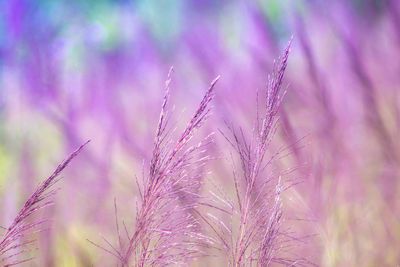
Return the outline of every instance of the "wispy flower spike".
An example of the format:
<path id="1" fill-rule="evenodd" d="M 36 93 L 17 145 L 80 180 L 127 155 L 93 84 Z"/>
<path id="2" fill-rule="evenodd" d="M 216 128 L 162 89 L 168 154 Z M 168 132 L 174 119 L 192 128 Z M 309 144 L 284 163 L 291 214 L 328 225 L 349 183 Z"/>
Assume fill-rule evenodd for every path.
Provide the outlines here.
<path id="1" fill-rule="evenodd" d="M 124 223 L 125 232 L 128 237 L 127 246 L 121 249 L 118 253 L 93 243 L 97 246 L 118 258 L 123 266 L 129 266 L 133 263 L 137 266 L 165 266 L 171 264 L 185 264 L 190 259 L 203 255 L 201 248 L 210 244 L 210 240 L 199 232 L 200 225 L 197 218 L 196 207 L 201 205 L 199 192 L 202 175 L 201 168 L 210 158 L 205 154 L 205 148 L 210 141 L 208 136 L 196 145 L 189 146 L 189 143 L 194 133 L 206 119 L 210 110 L 209 105 L 214 96 L 214 88 L 219 76 L 212 82 L 196 110 L 180 136 L 173 142 L 170 133 L 166 131 L 168 118 L 168 105 L 172 68 L 171 68 L 168 75 L 159 120 L 156 131 L 153 151 L 148 174 L 143 176 L 142 183 L 137 182 L 141 197 L 141 202 L 136 205 L 136 223 L 133 234 L 129 234 Z M 117 225 L 118 242 L 123 243 Z M 112 248 L 116 247 L 108 244 Z M 118 226 L 118 217 L 116 221 Z"/>
<path id="2" fill-rule="evenodd" d="M 217 239 L 221 240 L 221 249 L 225 250 L 230 265 L 235 267 L 244 266 L 267 266 L 273 263 L 285 263 L 290 264 L 294 262 L 302 264 L 306 261 L 295 261 L 281 256 L 282 246 L 289 239 L 281 226 L 282 213 L 281 208 L 281 197 L 282 187 L 281 178 L 266 172 L 266 166 L 270 165 L 276 156 L 267 161 L 264 158 L 277 126 L 277 115 L 285 92 L 281 91 L 283 79 L 287 64 L 292 38 L 291 38 L 279 61 L 275 63 L 273 72 L 268 77 L 267 87 L 265 93 L 266 97 L 263 116 L 259 116 L 258 109 L 256 116 L 256 125 L 251 136 L 254 137 L 250 142 L 246 141 L 246 132 L 240 127 L 238 133 L 233 126 L 227 123 L 228 128 L 232 133 L 232 138 L 228 138 L 223 132 L 222 134 L 232 146 L 236 152 L 241 166 L 241 172 L 234 170 L 233 179 L 237 201 L 233 208 L 231 222 L 227 223 L 221 220 L 212 220 L 205 223 L 210 227 Z M 210 194 L 215 203 L 222 205 L 226 202 Z M 213 212 L 221 212 L 217 206 Z M 212 218 L 221 218 L 218 216 L 208 216 Z M 208 220 L 203 216 L 203 220 Z"/>
<path id="3" fill-rule="evenodd" d="M 7 229 L 0 241 L 0 262 L 4 261 L 9 263 L 4 266 L 13 266 L 30 260 L 32 259 L 14 260 L 18 255 L 19 255 L 30 250 L 25 247 L 35 241 L 33 240 L 22 242 L 22 239 L 38 231 L 41 231 L 41 225 L 49 219 L 38 220 L 31 222 L 29 222 L 28 218 L 37 211 L 49 205 L 54 204 L 50 198 L 57 192 L 53 188 L 51 191 L 51 187 L 60 180 L 59 175 L 67 166 L 81 151 L 90 141 L 89 140 L 83 144 L 71 154 L 60 164 L 58 166 L 50 176 L 39 185 L 35 191 L 27 200 L 11 224 Z"/>

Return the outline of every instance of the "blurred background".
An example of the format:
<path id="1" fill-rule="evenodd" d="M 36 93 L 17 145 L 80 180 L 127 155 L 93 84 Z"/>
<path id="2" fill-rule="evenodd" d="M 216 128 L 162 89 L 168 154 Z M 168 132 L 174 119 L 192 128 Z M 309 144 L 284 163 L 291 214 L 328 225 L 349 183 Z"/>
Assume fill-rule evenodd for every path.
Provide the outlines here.
<path id="1" fill-rule="evenodd" d="M 309 237 L 295 249 L 320 266 L 397 266 L 400 262 L 400 17 L 400 2 L 395 0 L 256 0 L 250 1 L 174 0 L 142 1 L 126 0 L 2 0 L 0 4 L 0 225 L 7 226 L 39 182 L 50 174 L 61 160 L 87 139 L 93 140 L 64 173 L 55 206 L 45 211 L 45 215 L 53 218 L 51 230 L 39 234 L 39 250 L 34 261 L 24 266 L 115 266 L 115 261 L 86 240 L 101 241 L 101 234 L 115 242 L 113 197 L 119 202 L 120 214 L 128 225 L 134 222 L 136 196 L 135 175 L 140 176 L 150 157 L 166 78 L 170 66 L 174 66 L 171 102 L 174 106 L 172 125 L 181 128 L 195 108 L 212 79 L 220 75 L 212 116 L 202 129 L 200 136 L 226 129 L 224 120 L 242 126 L 250 133 L 256 110 L 256 91 L 265 89 L 268 75 L 292 35 L 293 42 L 284 84 L 288 91 L 280 113 L 280 126 L 270 149 L 298 143 L 290 154 L 278 164 L 295 169 L 289 174 L 303 182 L 288 192 L 284 203 L 290 218 L 294 209 L 303 220 L 291 220 L 294 229 Z M 222 184 L 232 184 L 229 156 L 230 149 L 226 141 L 217 133 L 210 152 L 218 158 L 209 164 L 210 176 Z"/>

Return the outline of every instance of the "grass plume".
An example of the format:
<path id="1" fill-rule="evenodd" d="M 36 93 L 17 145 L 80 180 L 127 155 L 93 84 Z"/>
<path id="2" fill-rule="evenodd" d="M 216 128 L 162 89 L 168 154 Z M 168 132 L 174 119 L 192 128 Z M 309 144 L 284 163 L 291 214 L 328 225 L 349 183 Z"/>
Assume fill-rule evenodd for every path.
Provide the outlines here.
<path id="1" fill-rule="evenodd" d="M 132 262 L 136 266 L 164 266 L 174 264 L 185 264 L 191 259 L 202 255 L 200 247 L 206 245 L 208 240 L 199 230 L 200 225 L 194 213 L 195 206 L 200 205 L 200 197 L 198 193 L 201 182 L 201 167 L 210 159 L 204 152 L 211 139 L 207 137 L 195 145 L 188 145 L 196 130 L 200 128 L 209 115 L 210 109 L 209 105 L 213 98 L 215 85 L 219 77 L 212 82 L 196 110 L 180 136 L 174 141 L 167 130 L 168 114 L 168 102 L 170 94 L 171 75 L 173 70 L 171 67 L 166 84 L 165 91 L 155 138 L 153 151 L 148 172 L 141 181 L 137 181 L 141 200 L 137 207 L 134 232 L 130 235 L 126 229 L 126 245 L 124 246 L 123 238 L 119 230 L 119 220 L 116 212 L 116 225 L 119 242 L 119 249 L 107 242 L 111 249 L 96 245 L 119 259 L 122 266 L 131 266 Z"/>
<path id="2" fill-rule="evenodd" d="M 89 141 L 87 141 L 71 154 L 61 163 L 58 166 L 48 178 L 42 182 L 27 200 L 9 227 L 7 228 L 0 241 L 0 264 L 3 266 L 10 266 L 17 265 L 32 259 L 33 258 L 15 259 L 20 255 L 30 251 L 29 246 L 33 244 L 36 240 L 33 238 L 28 238 L 33 234 L 42 230 L 41 226 L 50 219 L 39 219 L 29 220 L 39 210 L 40 210 L 54 203 L 52 198 L 59 189 L 52 187 L 63 177 L 59 177 L 59 175 L 76 156 L 80 153 L 83 148 Z"/>
<path id="3" fill-rule="evenodd" d="M 224 133 L 222 133 L 235 150 L 239 158 L 241 166 L 241 172 L 233 171 L 234 183 L 236 195 L 236 201 L 231 201 L 225 196 L 219 197 L 213 192 L 214 203 L 220 203 L 218 210 L 231 215 L 231 221 L 227 223 L 222 220 L 223 216 L 216 216 L 209 214 L 203 218 L 211 228 L 227 258 L 230 266 L 269 266 L 270 264 L 301 265 L 307 261 L 295 260 L 280 256 L 293 240 L 281 227 L 283 213 L 281 207 L 281 192 L 288 188 L 284 186 L 281 177 L 270 173 L 266 173 L 265 169 L 271 164 L 274 157 L 266 161 L 265 156 L 277 126 L 277 116 L 284 94 L 281 89 L 292 40 L 290 40 L 282 56 L 274 67 L 274 71 L 269 77 L 266 92 L 266 98 L 263 117 L 259 118 L 257 110 L 256 126 L 252 134 L 253 138 L 250 143 L 246 139 L 246 135 L 242 128 L 238 133 L 232 125 L 228 127 L 232 134 L 232 138 L 228 138 Z M 239 216 L 237 223 L 233 220 Z"/>

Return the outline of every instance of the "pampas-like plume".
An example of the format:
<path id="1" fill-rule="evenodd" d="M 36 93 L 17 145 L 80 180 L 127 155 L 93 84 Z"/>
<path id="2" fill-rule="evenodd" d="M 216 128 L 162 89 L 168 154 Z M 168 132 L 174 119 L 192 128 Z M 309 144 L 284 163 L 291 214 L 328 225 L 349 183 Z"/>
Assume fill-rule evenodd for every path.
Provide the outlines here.
<path id="1" fill-rule="evenodd" d="M 200 224 L 196 218 L 195 208 L 201 204 L 198 192 L 201 184 L 201 168 L 209 158 L 204 152 L 206 147 L 210 141 L 208 136 L 196 145 L 190 147 L 189 143 L 195 131 L 203 124 L 210 112 L 209 104 L 213 98 L 215 85 L 219 77 L 214 80 L 211 84 L 194 114 L 179 138 L 175 141 L 166 131 L 168 118 L 167 107 L 168 103 L 172 69 L 171 67 L 166 84 L 165 92 L 160 115 L 148 175 L 144 176 L 141 182 L 137 181 L 141 199 L 141 203 L 137 205 L 136 222 L 133 234 L 129 235 L 126 229 L 127 244 L 124 246 L 119 230 L 118 217 L 116 213 L 116 225 L 120 248 L 118 249 L 106 240 L 111 250 L 94 244 L 118 258 L 122 266 L 164 266 L 173 264 L 183 265 L 191 259 L 204 255 L 200 247 L 210 245 L 210 240 L 199 231 Z"/>
<path id="2" fill-rule="evenodd" d="M 275 255 L 279 248 L 283 245 L 279 239 L 280 235 L 280 224 L 282 215 L 280 197 L 281 190 L 280 178 L 277 182 L 276 177 L 264 175 L 261 170 L 265 166 L 264 157 L 276 127 L 276 118 L 282 99 L 283 94 L 280 93 L 283 78 L 287 65 L 287 63 L 291 42 L 290 40 L 279 63 L 272 74 L 269 78 L 266 94 L 266 104 L 264 116 L 260 128 L 258 119 L 254 143 L 254 148 L 247 144 L 244 138 L 240 139 L 232 128 L 235 141 L 235 146 L 241 158 L 241 163 L 243 167 L 245 190 L 244 196 L 240 197 L 241 192 L 237 189 L 237 195 L 241 202 L 240 217 L 240 225 L 233 253 L 233 266 L 239 266 L 250 265 L 254 262 L 259 266 L 268 266 L 271 262 L 280 263 L 290 263 L 290 261 L 280 258 Z M 275 184 L 275 193 L 271 188 L 271 184 Z"/>
<path id="3" fill-rule="evenodd" d="M 73 158 L 77 156 L 83 148 L 89 141 L 87 141 L 71 154 L 60 164 L 58 166 L 51 175 L 38 186 L 36 190 L 27 200 L 11 224 L 7 229 L 0 241 L 0 266 L 11 266 L 32 260 L 32 258 L 27 258 L 20 260 L 14 260 L 20 255 L 30 251 L 29 246 L 35 242 L 34 238 L 24 239 L 37 232 L 42 230 L 41 226 L 49 219 L 42 219 L 30 221 L 29 218 L 39 210 L 53 204 L 52 196 L 57 192 L 57 188 L 51 188 L 62 178 L 58 176 L 67 166 Z"/>
<path id="4" fill-rule="evenodd" d="M 166 85 L 166 89 L 155 139 L 155 144 L 148 178 L 143 181 L 142 207 L 137 211 L 136 229 L 129 241 L 129 245 L 123 257 L 125 264 L 133 256 L 137 265 L 142 266 L 146 264 L 160 266 L 179 263 L 184 263 L 189 259 L 199 254 L 197 246 L 205 239 L 198 232 L 198 223 L 194 216 L 189 211 L 195 207 L 199 185 L 199 176 L 193 168 L 199 169 L 209 157 L 202 157 L 196 160 L 195 153 L 203 154 L 204 147 L 207 143 L 207 139 L 195 146 L 188 147 L 189 142 L 195 130 L 199 128 L 208 115 L 210 110 L 208 106 L 213 97 L 213 90 L 218 78 L 213 81 L 210 86 L 193 116 L 173 148 L 169 149 L 164 143 L 166 139 L 167 106 L 169 95 L 169 86 L 171 79 L 171 68 Z"/>
<path id="5" fill-rule="evenodd" d="M 278 63 L 274 68 L 274 72 L 269 77 L 266 93 L 266 102 L 264 114 L 261 120 L 257 114 L 256 125 L 251 142 L 247 142 L 243 130 L 237 133 L 232 125 L 228 127 L 234 138 L 229 138 L 222 133 L 238 154 L 241 165 L 241 175 L 234 170 L 233 174 L 236 193 L 236 202 L 228 200 L 225 196 L 219 197 L 213 193 L 214 203 L 221 203 L 224 208 L 219 208 L 218 212 L 222 210 L 231 215 L 231 220 L 228 224 L 222 221 L 221 216 L 208 215 L 203 217 L 214 233 L 226 255 L 231 266 L 268 266 L 272 263 L 302 265 L 307 261 L 287 259 L 279 254 L 287 247 L 291 237 L 281 229 L 282 212 L 281 207 L 281 192 L 286 189 L 282 186 L 280 176 L 268 174 L 264 171 L 271 163 L 273 159 L 265 160 L 265 155 L 275 131 L 277 124 L 277 115 L 283 96 L 286 92 L 281 92 L 282 82 L 286 67 L 291 43 L 291 39 Z M 234 217 L 239 217 L 235 222 Z"/>

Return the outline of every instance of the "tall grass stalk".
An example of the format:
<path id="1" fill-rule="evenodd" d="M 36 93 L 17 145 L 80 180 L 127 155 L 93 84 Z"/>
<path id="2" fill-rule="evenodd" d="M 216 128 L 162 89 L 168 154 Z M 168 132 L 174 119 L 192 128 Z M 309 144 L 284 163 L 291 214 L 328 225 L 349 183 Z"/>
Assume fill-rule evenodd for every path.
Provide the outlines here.
<path id="1" fill-rule="evenodd" d="M 286 92 L 281 90 L 283 79 L 287 64 L 292 38 L 278 62 L 274 66 L 274 72 L 269 76 L 265 94 L 265 104 L 262 117 L 259 116 L 258 98 L 257 94 L 257 112 L 256 123 L 252 133 L 252 138 L 250 142 L 246 139 L 246 131 L 241 128 L 238 132 L 232 124 L 228 126 L 231 133 L 231 138 L 221 132 L 234 149 L 240 161 L 241 170 L 237 171 L 233 164 L 233 178 L 236 201 L 231 200 L 223 193 L 224 189 L 218 189 L 217 193 L 211 192 L 212 198 L 211 203 L 219 203 L 218 208 L 214 212 L 223 212 L 219 215 L 209 213 L 202 217 L 220 245 L 220 250 L 224 252 L 226 259 L 230 266 L 268 266 L 272 264 L 295 265 L 306 265 L 310 263 L 303 259 L 295 259 L 289 256 L 294 237 L 282 227 L 283 215 L 281 197 L 281 193 L 293 185 L 283 181 L 281 176 L 269 171 L 274 160 L 284 152 L 292 148 L 282 148 L 270 158 L 266 160 L 266 153 L 269 148 L 278 124 L 278 111 Z M 230 214 L 230 220 L 226 221 L 223 214 Z"/>
<path id="2" fill-rule="evenodd" d="M 203 255 L 201 247 L 206 246 L 210 243 L 207 237 L 201 234 L 199 221 L 196 217 L 195 208 L 201 204 L 199 192 L 202 174 L 201 169 L 210 158 L 204 151 L 210 140 L 209 136 L 195 145 L 189 145 L 196 130 L 200 128 L 209 115 L 210 109 L 209 105 L 214 96 L 214 88 L 218 77 L 212 82 L 195 112 L 179 137 L 175 140 L 167 129 L 167 123 L 169 119 L 167 106 L 169 101 L 171 76 L 173 69 L 171 68 L 166 83 L 165 92 L 155 137 L 154 146 L 148 174 L 143 176 L 141 181 L 137 180 L 141 203 L 137 203 L 136 220 L 133 234 L 129 234 L 127 229 L 123 237 L 120 232 L 119 221 L 116 212 L 116 225 L 119 244 L 119 249 L 107 241 L 111 249 L 99 246 L 117 258 L 122 266 L 162 266 L 178 264 L 186 264 L 189 260 Z M 124 239 L 128 241 L 124 243 Z"/>
<path id="3" fill-rule="evenodd" d="M 38 232 L 43 231 L 43 224 L 49 220 L 48 218 L 35 219 L 31 218 L 40 210 L 54 204 L 52 197 L 57 193 L 58 189 L 53 186 L 63 177 L 59 177 L 60 173 L 64 170 L 74 157 L 75 158 L 80 152 L 89 141 L 87 141 L 71 154 L 61 163 L 58 166 L 50 176 L 40 184 L 37 188 L 27 200 L 9 227 L 7 228 L 0 241 L 0 266 L 14 266 L 32 260 L 32 257 L 18 259 L 18 257 L 31 251 L 31 247 L 36 241 L 33 235 Z"/>

